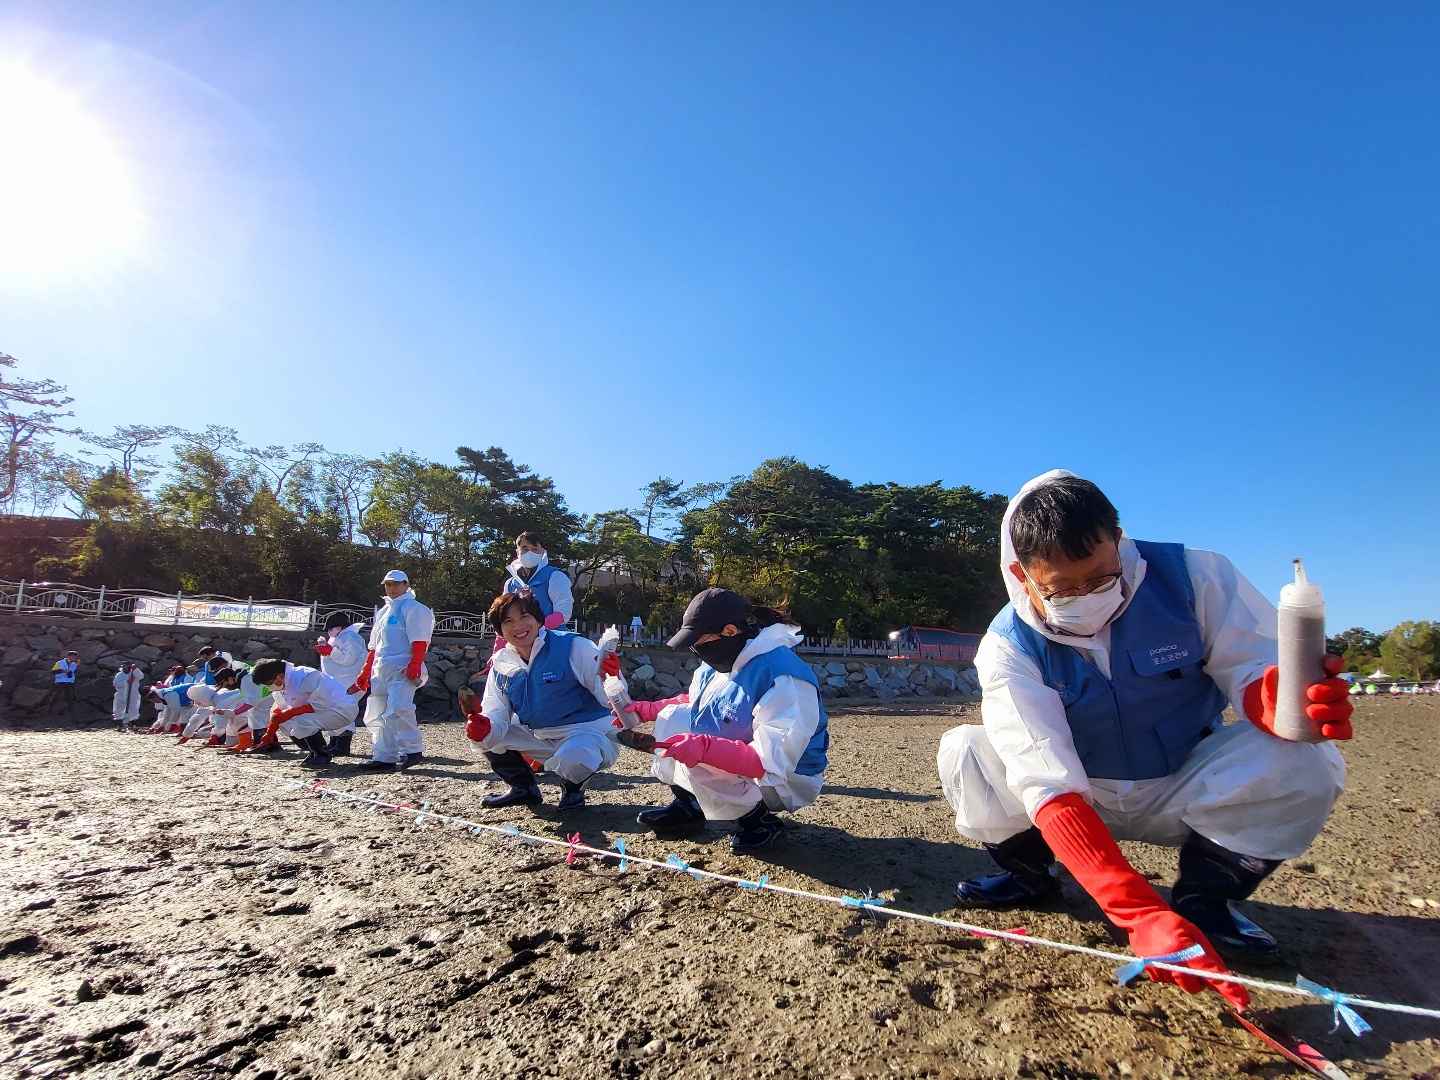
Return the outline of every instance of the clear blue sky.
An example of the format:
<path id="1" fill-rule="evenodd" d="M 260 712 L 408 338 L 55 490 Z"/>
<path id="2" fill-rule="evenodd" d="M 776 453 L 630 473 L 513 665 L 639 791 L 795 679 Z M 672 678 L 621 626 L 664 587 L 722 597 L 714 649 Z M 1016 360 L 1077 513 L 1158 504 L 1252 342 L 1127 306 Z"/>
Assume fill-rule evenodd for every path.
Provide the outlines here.
<path id="1" fill-rule="evenodd" d="M 455 445 L 498 445 L 555 480 L 578 511 L 624 506 L 657 473 L 691 482 L 743 473 L 765 458 L 788 453 L 858 481 L 947 482 L 1007 493 L 1048 467 L 1068 467 L 1102 484 L 1133 535 L 1223 550 L 1273 599 L 1298 553 L 1328 593 L 1332 629 L 1440 616 L 1440 373 L 1440 4 L 616 3 L 105 3 L 0 3 L 2 52 L 76 94 L 121 152 L 144 214 L 143 254 L 101 269 L 6 283 L 0 294 L 0 349 L 71 385 L 82 422 L 230 423 L 255 443 L 310 439 L 358 453 L 403 447 L 448 460 Z"/>

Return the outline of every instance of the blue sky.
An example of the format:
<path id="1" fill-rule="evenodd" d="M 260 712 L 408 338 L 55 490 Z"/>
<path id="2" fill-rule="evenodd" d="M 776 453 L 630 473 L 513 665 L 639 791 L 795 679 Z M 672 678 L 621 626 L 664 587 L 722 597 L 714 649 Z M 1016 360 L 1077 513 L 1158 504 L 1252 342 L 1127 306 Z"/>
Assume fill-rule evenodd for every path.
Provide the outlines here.
<path id="1" fill-rule="evenodd" d="M 73 95 L 119 150 L 144 222 L 132 251 L 69 272 L 0 281 L 0 350 L 72 386 L 81 423 L 227 423 L 255 443 L 316 439 L 337 450 L 375 453 L 401 446 L 446 460 L 458 444 L 499 446 L 554 479 L 581 512 L 626 505 L 652 476 L 715 480 L 787 453 L 856 480 L 943 481 L 1007 493 L 1041 470 L 1066 466 L 1102 484 L 1133 535 L 1223 550 L 1272 598 L 1299 554 L 1328 593 L 1332 628 L 1439 617 L 1440 424 L 1440 8 L 1432 4 L 607 4 L 111 3 L 0 3 L 0 53 Z"/>

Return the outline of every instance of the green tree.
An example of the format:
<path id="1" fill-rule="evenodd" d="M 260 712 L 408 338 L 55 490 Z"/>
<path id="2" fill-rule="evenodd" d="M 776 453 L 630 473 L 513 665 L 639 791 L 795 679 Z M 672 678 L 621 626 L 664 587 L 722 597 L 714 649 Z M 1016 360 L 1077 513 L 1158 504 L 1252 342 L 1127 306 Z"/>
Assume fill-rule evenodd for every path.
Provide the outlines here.
<path id="1" fill-rule="evenodd" d="M 6 376 L 4 369 L 16 367 L 16 358 L 0 352 L 0 443 L 3 447 L 3 460 L 0 464 L 0 502 L 10 499 L 22 480 L 22 469 L 37 467 L 42 455 L 36 453 L 45 443 L 44 436 L 69 432 L 62 421 L 75 414 L 66 407 L 75 401 L 66 391 L 66 387 L 50 379 L 33 380 Z"/>
<path id="2" fill-rule="evenodd" d="M 1347 669 L 1359 670 L 1368 666 L 1372 669 L 1378 662 L 1381 645 L 1386 635 L 1377 634 L 1360 627 L 1353 627 L 1332 638 L 1327 639 L 1327 651 L 1340 655 L 1345 659 Z"/>
<path id="3" fill-rule="evenodd" d="M 1407 678 L 1428 680 L 1440 677 L 1440 623 L 1407 621 L 1396 626 L 1387 633 L 1380 647 L 1380 661 L 1383 668 L 1390 674 Z"/>

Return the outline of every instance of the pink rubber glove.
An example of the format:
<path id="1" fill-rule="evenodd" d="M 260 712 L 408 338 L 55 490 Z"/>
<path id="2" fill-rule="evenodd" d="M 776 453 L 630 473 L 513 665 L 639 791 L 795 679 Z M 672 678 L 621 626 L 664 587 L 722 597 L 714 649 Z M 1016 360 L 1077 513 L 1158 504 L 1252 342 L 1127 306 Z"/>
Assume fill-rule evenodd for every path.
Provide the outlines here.
<path id="1" fill-rule="evenodd" d="M 758 754 L 750 744 L 708 735 L 681 734 L 656 743 L 655 755 L 673 759 L 691 768 L 703 763 L 716 769 L 757 780 L 764 776 L 765 770 Z"/>
<path id="2" fill-rule="evenodd" d="M 653 701 L 636 701 L 626 707 L 625 711 L 634 713 L 642 723 L 654 723 L 660 711 L 671 705 L 688 703 L 688 693 L 683 693 L 670 698 Z"/>
<path id="3" fill-rule="evenodd" d="M 548 630 L 554 630 L 564 626 L 566 621 L 564 616 L 558 612 L 553 612 L 544 619 L 544 627 Z"/>

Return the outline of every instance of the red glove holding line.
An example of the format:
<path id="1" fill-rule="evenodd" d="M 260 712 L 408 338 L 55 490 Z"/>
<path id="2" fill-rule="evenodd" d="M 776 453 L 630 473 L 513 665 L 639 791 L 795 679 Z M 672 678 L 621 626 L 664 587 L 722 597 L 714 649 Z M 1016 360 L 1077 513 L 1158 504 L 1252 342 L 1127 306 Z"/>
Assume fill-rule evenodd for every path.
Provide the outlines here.
<path id="1" fill-rule="evenodd" d="M 618 654 L 613 652 L 607 652 L 602 654 L 599 666 L 600 673 L 604 676 L 611 677 L 620 675 L 620 660 Z"/>
<path id="2" fill-rule="evenodd" d="M 351 686 L 347 690 L 347 695 L 353 696 L 370 690 L 371 678 L 375 654 L 372 649 L 367 655 L 363 668 Z"/>
<path id="3" fill-rule="evenodd" d="M 270 723 L 276 727 L 300 715 L 311 713 L 315 711 L 313 705 L 307 703 L 292 708 L 275 710 L 271 711 Z"/>
<path id="4" fill-rule="evenodd" d="M 735 740 L 702 734 L 687 734 L 670 737 L 656 744 L 653 752 L 658 756 L 670 758 L 692 768 L 703 763 L 719 770 L 756 780 L 764 777 L 765 769 L 758 754 L 750 744 Z"/>
<path id="5" fill-rule="evenodd" d="M 1036 816 L 1036 824 L 1061 863 L 1099 904 L 1107 918 L 1129 934 L 1131 948 L 1137 957 L 1159 957 L 1199 944 L 1205 955 L 1183 963 L 1197 970 L 1227 974 L 1228 970 L 1201 931 L 1168 907 L 1152 886 L 1127 861 L 1097 813 L 1079 794 L 1070 793 L 1056 797 L 1043 805 Z M 1192 994 L 1209 985 L 1241 1011 L 1250 1004 L 1248 991 L 1240 984 L 1191 977 L 1147 966 L 1146 971 L 1153 981 L 1173 983 Z"/>
<path id="6" fill-rule="evenodd" d="M 1318 725 L 1321 735 L 1326 739 L 1347 740 L 1353 737 L 1351 721 L 1353 707 L 1349 700 L 1350 683 L 1335 677 L 1344 667 L 1343 657 L 1328 653 L 1324 659 L 1324 668 L 1327 678 L 1312 684 L 1307 689 L 1307 716 Z M 1245 688 L 1243 704 L 1247 718 L 1258 727 L 1273 735 L 1278 696 L 1278 666 L 1272 664 L 1264 670 L 1262 677 Z"/>
<path id="7" fill-rule="evenodd" d="M 406 679 L 417 682 L 422 676 L 422 668 L 424 657 L 428 648 L 429 642 L 423 641 L 419 641 L 411 643 L 411 658 L 406 670 Z"/>

